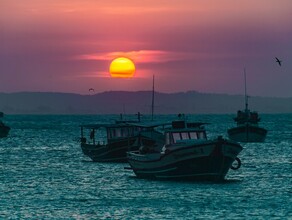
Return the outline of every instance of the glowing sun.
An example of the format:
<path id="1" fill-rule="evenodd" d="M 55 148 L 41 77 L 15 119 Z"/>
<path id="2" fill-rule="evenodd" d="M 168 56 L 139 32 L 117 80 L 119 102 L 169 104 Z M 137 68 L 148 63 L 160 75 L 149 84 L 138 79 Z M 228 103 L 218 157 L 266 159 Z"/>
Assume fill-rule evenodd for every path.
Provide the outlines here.
<path id="1" fill-rule="evenodd" d="M 111 62 L 109 70 L 111 75 L 111 77 L 120 78 L 132 78 L 135 72 L 135 66 L 132 60 L 129 59 L 124 57 L 120 57 L 115 59 Z"/>

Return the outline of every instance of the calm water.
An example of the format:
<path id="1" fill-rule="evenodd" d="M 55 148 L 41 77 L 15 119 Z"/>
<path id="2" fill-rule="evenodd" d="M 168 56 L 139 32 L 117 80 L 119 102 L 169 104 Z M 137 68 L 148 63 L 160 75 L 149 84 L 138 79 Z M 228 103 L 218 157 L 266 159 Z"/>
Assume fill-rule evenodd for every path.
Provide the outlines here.
<path id="1" fill-rule="evenodd" d="M 111 116 L 43 116 L 6 115 L 4 121 L 13 128 L 8 138 L 0 139 L 0 219 L 292 219 L 292 115 L 262 115 L 262 125 L 269 130 L 266 142 L 257 144 L 243 144 L 244 149 L 239 156 L 242 161 L 242 167 L 237 171 L 230 170 L 226 177 L 226 181 L 222 183 L 153 181 L 137 179 L 131 171 L 122 169 L 128 164 L 112 164 L 94 163 L 84 156 L 77 141 L 80 132 L 78 127 L 81 123 L 108 122 L 115 117 Z M 222 134 L 226 137 L 226 130 L 233 125 L 232 119 L 233 115 L 197 115 L 188 117 L 210 123 L 207 127 L 210 138 Z M 163 120 L 173 116 L 161 116 Z"/>

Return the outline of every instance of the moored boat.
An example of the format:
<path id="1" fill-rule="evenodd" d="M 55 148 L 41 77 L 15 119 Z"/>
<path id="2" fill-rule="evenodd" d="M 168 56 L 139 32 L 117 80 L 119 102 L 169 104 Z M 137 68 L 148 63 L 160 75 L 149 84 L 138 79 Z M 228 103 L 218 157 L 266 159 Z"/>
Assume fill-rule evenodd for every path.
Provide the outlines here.
<path id="1" fill-rule="evenodd" d="M 238 169 L 240 166 L 240 161 L 238 155 L 242 149 L 241 145 L 236 142 L 224 139 L 220 136 L 213 140 L 208 140 L 205 128 L 203 123 L 193 123 L 182 120 L 177 121 L 173 121 L 172 126 L 164 130 L 165 140 L 164 145 L 161 145 L 159 150 L 143 146 L 137 151 L 132 151 L 127 153 L 128 161 L 133 171 L 137 177 L 142 178 L 167 179 L 186 180 L 212 180 L 219 181 L 224 179 L 229 169 Z M 237 166 L 232 166 L 235 160 L 238 162 Z"/>
<path id="2" fill-rule="evenodd" d="M 6 125 L 0 120 L 0 138 L 3 138 L 8 136 L 10 129 L 10 127 Z M 1 119 L 4 115 L 4 113 L 2 112 L 0 112 L 0 117 Z"/>
<path id="3" fill-rule="evenodd" d="M 137 150 L 141 144 L 148 146 L 156 144 L 162 141 L 164 135 L 160 132 L 155 130 L 156 125 L 153 123 L 146 125 L 139 120 L 134 122 L 132 121 L 117 121 L 111 124 L 93 124 L 81 125 L 81 147 L 84 154 L 89 157 L 96 162 L 127 162 L 126 151 Z M 86 132 L 87 131 L 88 136 L 86 139 Z"/>
<path id="4" fill-rule="evenodd" d="M 228 135 L 230 139 L 235 141 L 242 142 L 264 142 L 267 134 L 267 130 L 259 126 L 258 123 L 260 119 L 257 112 L 251 112 L 247 109 L 244 110 L 246 111 L 238 111 L 237 117 L 233 119 L 237 122 L 237 127 L 232 128 L 228 129 Z"/>
<path id="5" fill-rule="evenodd" d="M 249 110 L 248 105 L 248 97 L 246 91 L 246 74 L 244 70 L 245 86 L 245 108 L 242 112 L 240 109 L 237 113 L 237 115 L 234 119 L 234 120 L 237 124 L 237 126 L 233 128 L 228 129 L 228 135 L 230 139 L 235 141 L 242 142 L 263 142 L 265 139 L 267 134 L 267 130 L 259 126 L 260 118 L 257 112 L 253 111 L 253 112 Z"/>

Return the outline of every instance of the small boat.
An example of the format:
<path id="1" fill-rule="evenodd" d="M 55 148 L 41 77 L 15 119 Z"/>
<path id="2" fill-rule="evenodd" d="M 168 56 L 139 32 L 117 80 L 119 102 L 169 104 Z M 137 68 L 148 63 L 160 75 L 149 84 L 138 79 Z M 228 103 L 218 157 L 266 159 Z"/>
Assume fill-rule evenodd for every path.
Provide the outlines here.
<path id="1" fill-rule="evenodd" d="M 237 122 L 237 127 L 232 128 L 228 129 L 228 135 L 230 139 L 235 141 L 242 142 L 264 142 L 267 134 L 267 130 L 261 127 L 259 127 L 258 123 L 260 119 L 257 112 L 251 112 L 247 109 L 243 110 L 245 111 L 238 111 L 237 116 L 237 117 L 233 119 Z"/>
<path id="2" fill-rule="evenodd" d="M 245 84 L 245 109 L 242 111 L 238 110 L 237 115 L 233 120 L 237 123 L 237 127 L 232 128 L 228 129 L 228 135 L 230 139 L 235 141 L 242 142 L 263 142 L 265 139 L 267 134 L 267 130 L 259 126 L 259 123 L 260 119 L 258 113 L 254 111 L 253 112 L 249 110 L 248 105 L 248 97 L 246 91 L 246 74 L 244 70 Z"/>
<path id="3" fill-rule="evenodd" d="M 162 133 L 154 129 L 157 125 L 152 122 L 147 125 L 139 120 L 137 121 L 117 121 L 111 124 L 93 124 L 81 125 L 81 148 L 84 154 L 89 157 L 95 162 L 127 162 L 126 152 L 139 149 L 139 146 L 142 144 L 146 146 L 150 145 L 154 145 L 159 142 L 162 142 L 164 137 Z M 88 134 L 88 138 L 85 138 L 86 130 L 89 130 Z"/>
<path id="4" fill-rule="evenodd" d="M 127 152 L 127 158 L 131 168 L 138 178 L 163 179 L 188 180 L 209 180 L 220 181 L 224 179 L 229 169 L 238 169 L 241 164 L 240 160 L 237 156 L 242 151 L 242 147 L 239 143 L 224 139 L 220 136 L 213 140 L 208 140 L 205 128 L 203 123 L 188 122 L 185 120 L 178 120 L 172 122 L 170 127 L 166 128 L 164 131 L 165 141 L 157 151 L 157 147 L 153 148 L 146 146 L 141 146 L 138 151 Z M 232 165 L 235 160 L 237 161 L 237 165 Z"/>
<path id="5" fill-rule="evenodd" d="M 10 129 L 10 127 L 6 125 L 0 120 L 0 138 L 3 138 L 8 136 Z M 1 119 L 4 115 L 4 113 L 2 112 L 0 112 L 0 117 Z"/>

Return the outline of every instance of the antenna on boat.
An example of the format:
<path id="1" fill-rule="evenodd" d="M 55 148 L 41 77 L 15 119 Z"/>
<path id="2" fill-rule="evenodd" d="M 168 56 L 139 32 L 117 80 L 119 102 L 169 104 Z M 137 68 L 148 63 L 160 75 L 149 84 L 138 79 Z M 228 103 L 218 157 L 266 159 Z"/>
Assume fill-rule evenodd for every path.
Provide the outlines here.
<path id="1" fill-rule="evenodd" d="M 244 74 L 245 88 L 245 108 L 246 112 L 248 108 L 248 98 L 247 93 L 246 78 L 246 70 L 244 67 Z"/>
<path id="2" fill-rule="evenodd" d="M 152 94 L 152 98 L 151 113 L 152 120 L 153 122 L 154 110 L 154 74 L 153 77 L 153 81 Z"/>

